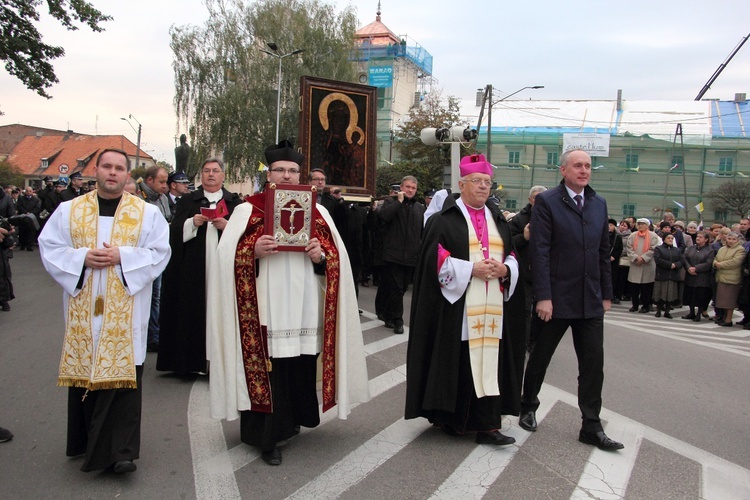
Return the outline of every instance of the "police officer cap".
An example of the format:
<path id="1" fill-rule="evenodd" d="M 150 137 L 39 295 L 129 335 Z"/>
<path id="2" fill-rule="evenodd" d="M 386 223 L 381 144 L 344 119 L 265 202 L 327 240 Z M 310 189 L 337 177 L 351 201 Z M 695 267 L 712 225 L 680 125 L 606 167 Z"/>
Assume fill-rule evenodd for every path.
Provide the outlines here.
<path id="1" fill-rule="evenodd" d="M 79 178 L 82 178 L 82 174 L 80 172 L 76 172 L 72 174 L 69 177 L 70 181 L 71 180 Z"/>
<path id="2" fill-rule="evenodd" d="M 172 172 L 168 177 L 168 183 L 176 182 L 179 183 L 189 183 L 189 180 L 186 174 L 182 172 Z"/>

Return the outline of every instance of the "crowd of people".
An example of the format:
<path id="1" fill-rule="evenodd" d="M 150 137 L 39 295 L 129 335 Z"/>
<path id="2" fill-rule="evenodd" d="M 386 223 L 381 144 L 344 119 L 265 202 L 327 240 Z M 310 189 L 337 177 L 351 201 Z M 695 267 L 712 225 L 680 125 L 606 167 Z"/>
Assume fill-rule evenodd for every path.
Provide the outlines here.
<path id="1" fill-rule="evenodd" d="M 46 177 L 41 190 L 0 189 L 0 216 L 11 222 L 0 229 L 0 306 L 8 312 L 13 294 L 9 261 L 14 248 L 31 251 L 38 245 L 45 268 L 64 290 L 65 332 L 58 384 L 68 387 L 68 456 L 84 455 L 82 470 L 135 471 L 139 452 L 143 365 L 149 352 L 156 352 L 156 369 L 193 380 L 197 375 L 209 378 L 211 417 L 239 421 L 242 442 L 258 448 L 267 465 L 282 464 L 281 445 L 305 428 L 320 425 L 319 396 L 324 412 L 335 408 L 339 418 L 346 418 L 352 405 L 370 399 L 358 302 L 359 286 L 378 286 L 374 313 L 395 334 L 405 334 L 404 294 L 412 286 L 407 357 L 406 418 L 424 418 L 450 436 L 474 435 L 478 444 L 505 446 L 516 441 L 501 432 L 502 415 L 517 415 L 522 429 L 536 431 L 540 392 L 549 363 L 563 335 L 571 329 L 579 368 L 580 442 L 613 452 L 624 446 L 606 435 L 599 416 L 602 407 L 604 314 L 614 304 L 631 301 L 630 311 L 672 319 L 674 310 L 685 307 L 684 319 L 700 322 L 713 306 L 714 322 L 731 327 L 735 308 L 746 314 L 739 323 L 750 329 L 750 219 L 730 228 L 715 224 L 705 231 L 696 221 L 685 224 L 668 211 L 658 225 L 644 218 L 609 219 L 606 201 L 589 186 L 592 159 L 582 150 L 567 151 L 560 159 L 561 183 L 555 187 L 533 186 L 526 206 L 517 214 L 504 213 L 492 195 L 493 166 L 479 153 L 462 158 L 457 192 L 421 190 L 417 177 L 406 175 L 386 196 L 365 206 L 345 199 L 342 187 L 326 185 L 327 171 L 313 167 L 293 204 L 279 207 L 267 189 L 244 198 L 225 189 L 225 166 L 220 158 L 207 158 L 200 167 L 200 187 L 191 191 L 187 175 L 156 165 L 134 180 L 126 152 L 109 148 L 96 157 L 95 182 L 85 186 L 80 174 L 71 175 L 69 184 Z M 305 158 L 286 140 L 265 149 L 267 186 L 299 188 Z M 288 217 L 291 235 L 298 220 L 310 231 L 296 246 L 279 245 L 283 217 Z M 0 427 L 0 443 L 14 437 Z"/>
<path id="2" fill-rule="evenodd" d="M 750 219 L 744 218 L 729 227 L 716 222 L 706 229 L 697 221 L 686 223 L 675 219 L 673 212 L 666 211 L 662 221 L 655 224 L 647 218 L 626 217 L 619 222 L 610 219 L 610 229 L 613 239 L 621 239 L 621 253 L 615 252 L 616 244 L 612 246 L 614 304 L 630 301 L 632 313 L 648 313 L 655 312 L 654 316 L 674 319 L 674 310 L 685 308 L 687 312 L 679 317 L 696 322 L 711 320 L 724 327 L 741 326 L 750 330 Z M 739 310 L 744 316 L 735 323 L 733 318 L 734 310 Z"/>

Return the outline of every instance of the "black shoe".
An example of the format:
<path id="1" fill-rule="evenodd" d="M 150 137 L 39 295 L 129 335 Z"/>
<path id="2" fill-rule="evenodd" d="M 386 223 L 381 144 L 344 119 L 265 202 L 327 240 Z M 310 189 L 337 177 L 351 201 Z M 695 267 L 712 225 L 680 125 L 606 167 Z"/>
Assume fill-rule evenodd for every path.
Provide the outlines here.
<path id="1" fill-rule="evenodd" d="M 484 432 L 477 432 L 476 440 L 475 440 L 477 444 L 488 444 L 501 446 L 508 445 L 515 443 L 517 441 L 513 437 L 504 435 L 495 429 L 494 431 Z"/>
<path id="2" fill-rule="evenodd" d="M 637 312 L 642 313 L 648 313 L 650 312 L 648 307 L 643 307 Z"/>
<path id="3" fill-rule="evenodd" d="M 403 325 L 398 325 L 400 326 L 395 326 L 393 330 L 395 334 L 402 334 L 404 333 L 404 329 Z"/>
<path id="4" fill-rule="evenodd" d="M 704 318 L 708 319 L 709 317 L 709 316 L 708 312 L 704 311 L 702 313 L 701 311 L 701 316 Z"/>
<path id="5" fill-rule="evenodd" d="M 579 434 L 579 441 L 583 443 L 595 446 L 600 449 L 606 451 L 613 451 L 623 449 L 624 445 L 611 439 L 602 431 L 592 433 L 581 430 Z"/>
<path id="6" fill-rule="evenodd" d="M 530 432 L 533 432 L 537 430 L 537 421 L 535 415 L 535 411 L 527 411 L 521 413 L 519 420 L 519 426 L 524 429 Z"/>
<path id="7" fill-rule="evenodd" d="M 693 320 L 696 318 L 695 314 L 691 313 L 681 317 L 683 318 L 681 319 L 689 320 Z M 700 316 L 697 317 L 700 318 Z"/>
<path id="8" fill-rule="evenodd" d="M 702 316 L 698 315 L 692 320 L 695 322 L 699 322 L 701 321 L 701 317 Z"/>
<path id="9" fill-rule="evenodd" d="M 266 464 L 274 466 L 280 465 L 282 461 L 282 456 L 280 451 L 277 447 L 270 451 L 264 451 L 260 454 L 262 458 Z"/>
<path id="10" fill-rule="evenodd" d="M 731 322 L 719 322 L 718 325 L 722 327 L 732 327 L 733 325 L 734 324 L 730 321 Z"/>
<path id="11" fill-rule="evenodd" d="M 387 328 L 391 329 L 395 328 L 395 326 L 393 322 L 388 321 L 384 321 L 384 326 Z"/>
<path id="12" fill-rule="evenodd" d="M 621 300 L 619 299 L 613 299 L 612 302 L 612 304 L 620 304 L 621 302 Z"/>
<path id="13" fill-rule="evenodd" d="M 750 330 L 750 324 L 746 324 L 744 325 L 743 326 L 743 330 Z"/>
<path id="14" fill-rule="evenodd" d="M 112 469 L 115 473 L 119 474 L 123 474 L 127 473 L 134 472 L 137 468 L 136 464 L 131 460 L 121 460 L 123 461 L 118 461 L 113 464 Z"/>
<path id="15" fill-rule="evenodd" d="M 661 309 L 657 309 L 657 313 L 656 311 L 655 316 L 657 318 L 660 318 L 662 315 Z"/>
<path id="16" fill-rule="evenodd" d="M 13 438 L 13 434 L 8 430 L 4 428 L 0 427 L 0 443 L 9 441 Z"/>
<path id="17" fill-rule="evenodd" d="M 3 311 L 10 311 L 11 309 L 9 304 L 8 301 L 0 301 L 0 307 L 2 310 Z"/>
<path id="18" fill-rule="evenodd" d="M 744 318 L 736 323 L 739 325 L 743 325 L 750 323 L 750 319 L 746 318 Z"/>
<path id="19" fill-rule="evenodd" d="M 638 307 L 636 306 L 634 306 L 629 309 L 629 312 L 636 312 L 638 309 Z"/>
<path id="20" fill-rule="evenodd" d="M 664 318 L 671 319 L 673 318 L 672 314 L 668 311 L 664 313 Z"/>

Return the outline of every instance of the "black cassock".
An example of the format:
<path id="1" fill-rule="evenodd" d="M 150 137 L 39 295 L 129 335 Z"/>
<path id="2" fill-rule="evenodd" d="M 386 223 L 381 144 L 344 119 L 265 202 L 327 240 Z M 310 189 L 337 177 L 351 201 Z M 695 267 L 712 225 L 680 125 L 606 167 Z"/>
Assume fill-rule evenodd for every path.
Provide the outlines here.
<path id="1" fill-rule="evenodd" d="M 210 204 L 204 193 L 203 188 L 198 189 L 181 197 L 177 202 L 175 214 L 170 226 L 170 244 L 172 252 L 169 263 L 163 274 L 161 303 L 160 308 L 160 332 L 157 371 L 168 371 L 184 374 L 195 372 L 206 372 L 206 254 L 205 249 L 207 224 L 200 225 L 196 237 L 183 243 L 183 227 L 186 220 L 199 213 L 202 207 L 209 208 Z M 222 188 L 224 200 L 231 215 L 235 207 L 241 203 L 240 197 Z"/>
<path id="2" fill-rule="evenodd" d="M 452 305 L 442 296 L 437 276 L 438 242 L 457 259 L 469 260 L 467 221 L 456 203 L 457 194 L 446 198 L 442 211 L 430 217 L 424 232 L 415 276 L 410 319 L 410 329 L 407 359 L 407 386 L 405 419 L 423 417 L 435 424 L 447 424 L 459 432 L 495 430 L 501 428 L 501 414 L 518 415 L 520 408 L 520 392 L 525 352 L 524 338 L 525 312 L 523 293 L 514 293 L 510 301 L 504 303 L 503 328 L 498 367 L 501 395 L 477 398 L 472 379 L 467 342 L 461 340 L 465 296 Z M 497 208 L 489 202 L 488 207 L 504 244 L 504 255 L 509 255 L 512 247 L 509 225 Z"/>

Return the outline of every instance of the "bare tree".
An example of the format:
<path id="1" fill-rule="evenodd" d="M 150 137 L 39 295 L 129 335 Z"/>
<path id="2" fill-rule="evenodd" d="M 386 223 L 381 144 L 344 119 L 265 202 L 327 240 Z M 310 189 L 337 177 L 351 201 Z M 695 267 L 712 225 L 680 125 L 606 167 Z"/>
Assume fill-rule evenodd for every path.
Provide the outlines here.
<path id="1" fill-rule="evenodd" d="M 708 200 L 710 199 L 715 210 L 722 211 L 726 211 L 741 217 L 750 213 L 750 181 L 740 181 L 734 180 L 725 183 L 707 193 Z"/>

